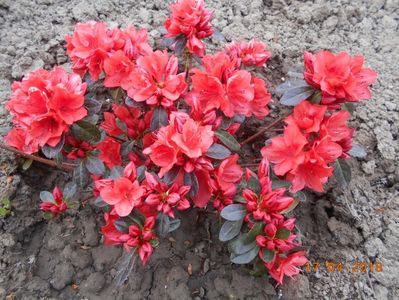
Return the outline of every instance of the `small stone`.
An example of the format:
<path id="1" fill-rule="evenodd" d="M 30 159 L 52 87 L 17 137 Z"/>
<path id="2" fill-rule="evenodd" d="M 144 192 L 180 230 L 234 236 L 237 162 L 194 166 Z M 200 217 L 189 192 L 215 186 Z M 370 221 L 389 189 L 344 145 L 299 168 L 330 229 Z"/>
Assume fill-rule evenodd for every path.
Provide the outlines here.
<path id="1" fill-rule="evenodd" d="M 374 160 L 370 160 L 372 161 L 365 162 L 362 164 L 362 168 L 365 173 L 369 175 L 370 175 L 374 174 L 374 170 L 376 166 L 376 164 Z"/>
<path id="2" fill-rule="evenodd" d="M 84 282 L 81 286 L 82 291 L 92 292 L 96 293 L 100 291 L 101 291 L 104 286 L 105 282 L 105 278 L 101 273 L 97 272 L 90 274 L 89 276 Z"/>
<path id="3" fill-rule="evenodd" d="M 364 246 L 366 252 L 369 257 L 376 257 L 377 255 L 381 257 L 386 251 L 386 248 L 382 241 L 378 238 L 374 238 L 367 240 Z"/>

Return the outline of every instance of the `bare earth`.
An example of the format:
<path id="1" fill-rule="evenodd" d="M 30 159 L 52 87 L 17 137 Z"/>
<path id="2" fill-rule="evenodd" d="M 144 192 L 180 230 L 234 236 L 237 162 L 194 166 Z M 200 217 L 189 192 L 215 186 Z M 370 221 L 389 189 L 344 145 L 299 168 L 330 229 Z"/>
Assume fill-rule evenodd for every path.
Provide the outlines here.
<path id="1" fill-rule="evenodd" d="M 301 62 L 304 50 L 315 51 L 328 48 L 334 51 L 346 50 L 353 54 L 364 54 L 367 65 L 379 73 L 378 82 L 373 86 L 374 98 L 370 101 L 359 103 L 354 114 L 352 125 L 358 129 L 356 140 L 368 150 L 366 159 L 350 161 L 353 168 L 352 181 L 346 194 L 331 181 L 327 194 L 319 195 L 309 194 L 306 202 L 301 204 L 296 213 L 303 244 L 310 247 L 310 261 L 320 263 L 318 271 L 313 270 L 286 282 L 282 289 L 276 289 L 267 279 L 248 276 L 249 269 L 230 265 L 225 245 L 217 241 L 218 220 L 192 210 L 172 239 L 163 240 L 147 267 L 138 267 L 125 285 L 117 288 L 112 284 L 122 252 L 120 248 L 103 246 L 99 232 L 102 221 L 100 214 L 90 205 L 80 207 L 79 212 L 71 212 L 60 220 L 44 222 L 38 209 L 38 192 L 66 182 L 68 175 L 35 164 L 28 172 L 22 172 L 12 154 L 0 151 L 0 196 L 11 198 L 13 215 L 0 221 L 0 298 L 15 299 L 343 299 L 397 299 L 399 292 L 399 179 L 398 150 L 399 116 L 398 85 L 399 39 L 398 26 L 399 0 L 341 0 L 337 1 L 251 0 L 208 0 L 206 5 L 215 11 L 213 23 L 227 39 L 246 40 L 255 37 L 267 43 L 274 56 L 268 64 L 267 75 L 272 92 L 289 68 Z M 168 1 L 154 0 L 127 1 L 123 0 L 0 0 L 0 134 L 4 135 L 10 128 L 10 118 L 3 105 L 10 95 L 10 84 L 27 73 L 41 67 L 50 68 L 55 64 L 68 65 L 64 47 L 64 35 L 72 32 L 75 22 L 96 19 L 123 26 L 131 24 L 148 28 L 152 43 L 158 43 L 160 36 L 158 29 L 167 15 Z M 351 269 L 355 262 L 382 262 L 382 272 Z M 347 267 L 342 271 L 327 272 L 325 261 L 341 262 Z M 210 42 L 210 50 L 221 46 L 219 40 L 213 38 Z M 246 137 L 259 122 L 247 127 Z"/>

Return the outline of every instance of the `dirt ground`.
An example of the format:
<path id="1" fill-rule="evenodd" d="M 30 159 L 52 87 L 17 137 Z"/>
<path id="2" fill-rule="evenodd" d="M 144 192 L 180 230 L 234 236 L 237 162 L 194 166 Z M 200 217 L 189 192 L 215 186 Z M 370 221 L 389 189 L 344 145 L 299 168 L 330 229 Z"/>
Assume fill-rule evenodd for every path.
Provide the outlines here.
<path id="1" fill-rule="evenodd" d="M 379 73 L 378 81 L 373 87 L 374 99 L 357 104 L 352 125 L 358 129 L 356 140 L 367 149 L 368 155 L 363 159 L 353 159 L 350 163 L 353 168 L 352 181 L 346 193 L 332 181 L 325 195 L 308 194 L 308 199 L 297 208 L 298 227 L 304 245 L 309 247 L 311 263 L 320 263 L 317 273 L 314 268 L 277 289 L 267 279 L 250 277 L 247 268 L 230 265 L 225 245 L 217 241 L 218 219 L 200 215 L 193 209 L 184 220 L 181 228 L 168 239 L 163 240 L 146 267 L 138 267 L 124 286 L 116 288 L 112 283 L 121 259 L 122 249 L 102 245 L 99 227 L 103 223 L 100 214 L 90 205 L 81 206 L 79 211 L 71 212 L 61 219 L 48 222 L 43 220 L 38 208 L 40 190 L 50 189 L 56 184 L 62 185 L 68 175 L 36 164 L 28 171 L 22 172 L 13 154 L 0 151 L 0 197 L 10 197 L 12 204 L 12 216 L 0 220 L 0 299 L 68 299 L 399 299 L 399 178 L 398 151 L 399 116 L 398 85 L 399 37 L 398 28 L 399 0 L 319 0 L 311 1 L 277 0 L 207 0 L 207 6 L 215 11 L 213 23 L 228 40 L 246 40 L 255 37 L 267 43 L 274 56 L 268 63 L 269 88 L 272 92 L 289 68 L 301 62 L 304 50 L 317 51 L 321 49 L 346 50 L 353 54 L 364 54 L 367 65 Z M 167 15 L 168 1 L 154 0 L 127 1 L 123 0 L 0 0 L 0 135 L 4 135 L 10 128 L 10 118 L 3 105 L 10 95 L 10 84 L 24 74 L 41 67 L 49 68 L 55 64 L 68 65 L 64 47 L 64 35 L 72 32 L 75 22 L 96 19 L 123 26 L 130 24 L 148 28 L 152 44 L 160 38 L 158 29 Z M 344 264 L 344 270 L 328 272 L 325 261 Z M 382 262 L 382 271 L 370 270 L 369 263 Z M 367 271 L 355 268 L 356 262 L 367 263 Z M 210 49 L 220 47 L 220 40 L 212 39 Z"/>

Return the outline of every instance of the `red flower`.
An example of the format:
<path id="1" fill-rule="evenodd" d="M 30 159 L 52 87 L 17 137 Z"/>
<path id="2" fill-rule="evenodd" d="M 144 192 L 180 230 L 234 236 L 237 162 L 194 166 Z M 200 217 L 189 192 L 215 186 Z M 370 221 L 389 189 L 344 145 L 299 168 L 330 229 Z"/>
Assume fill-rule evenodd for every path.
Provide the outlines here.
<path id="1" fill-rule="evenodd" d="M 368 86 L 375 82 L 377 76 L 376 72 L 371 69 L 363 68 L 364 59 L 363 56 L 357 56 L 351 57 L 345 52 L 341 52 L 336 55 L 328 51 L 322 51 L 314 55 L 306 51 L 304 56 L 305 66 L 305 71 L 304 75 L 305 79 L 308 83 L 316 88 L 321 90 L 322 94 L 322 104 L 335 105 L 345 101 L 354 102 L 371 98 L 371 93 Z"/>
<path id="2" fill-rule="evenodd" d="M 224 52 L 220 52 L 212 56 L 205 56 L 202 61 L 205 69 L 204 71 L 197 69 L 190 70 L 193 74 L 191 77 L 193 88 L 187 100 L 189 106 L 199 106 L 205 112 L 220 108 L 227 117 L 232 117 L 236 114 L 241 114 L 248 117 L 253 114 L 259 117 L 265 116 L 268 112 L 267 105 L 270 100 L 270 96 L 261 80 L 252 75 L 247 71 L 237 69 L 236 62 L 232 60 Z"/>
<path id="3" fill-rule="evenodd" d="M 319 132 L 320 128 L 320 125 L 324 118 L 327 108 L 327 106 L 313 104 L 307 101 L 302 101 L 301 103 L 295 106 L 293 113 L 290 117 L 286 119 L 286 123 L 295 123 L 303 132 L 308 133 L 315 132 Z"/>
<path id="4" fill-rule="evenodd" d="M 7 109 L 14 115 L 13 122 L 18 129 L 6 137 L 6 141 L 10 144 L 30 153 L 36 152 L 38 147 L 42 147 L 46 144 L 53 147 L 59 143 L 63 134 L 69 130 L 70 125 L 86 116 L 87 112 L 83 106 L 84 102 L 84 95 L 87 85 L 83 83 L 78 75 L 73 75 L 66 73 L 62 68 L 56 67 L 52 71 L 40 70 L 30 73 L 20 82 L 14 82 L 12 87 L 13 93 L 11 100 L 6 105 Z"/>
<path id="5" fill-rule="evenodd" d="M 100 22 L 90 21 L 86 23 L 77 23 L 73 35 L 65 37 L 67 44 L 67 52 L 73 63 L 72 69 L 82 77 L 88 70 L 93 80 L 97 80 L 103 69 L 104 60 L 108 57 L 108 54 L 114 45 L 114 43 L 108 32 L 106 23 Z"/>
<path id="6" fill-rule="evenodd" d="M 291 254 L 286 257 L 277 256 L 275 260 L 270 263 L 264 265 L 269 269 L 269 273 L 277 282 L 277 286 L 282 284 L 285 275 L 291 277 L 300 273 L 301 270 L 298 267 L 305 265 L 308 261 L 305 255 L 306 255 L 304 251 L 300 251 Z"/>
<path id="7" fill-rule="evenodd" d="M 290 250 L 294 247 L 299 245 L 293 241 L 297 235 L 290 233 L 288 237 L 284 238 L 279 238 L 278 236 L 279 230 L 285 229 L 291 231 L 292 231 L 295 225 L 295 219 L 293 218 L 285 220 L 276 218 L 271 220 L 271 223 L 266 224 L 263 234 L 256 237 L 256 242 L 261 248 L 259 252 L 262 259 L 262 248 L 267 248 L 268 250 L 280 252 L 285 252 Z"/>
<path id="8" fill-rule="evenodd" d="M 77 139 L 70 135 L 67 135 L 65 139 L 65 143 L 67 147 L 68 151 L 65 150 L 64 153 L 69 160 L 75 160 L 79 158 L 85 158 L 87 154 L 87 152 L 94 150 L 95 148 L 94 146 L 85 141 L 81 141 Z"/>
<path id="9" fill-rule="evenodd" d="M 215 209 L 219 211 L 219 212 L 223 210 L 224 207 L 234 203 L 233 202 L 234 196 L 236 195 L 237 191 L 236 185 L 232 184 L 233 185 L 227 185 L 224 189 L 220 187 L 219 183 L 215 180 L 211 178 L 209 182 L 212 190 L 212 196 L 214 196 L 213 205 Z"/>
<path id="10" fill-rule="evenodd" d="M 114 28 L 109 34 L 114 42 L 113 51 L 123 50 L 123 52 L 130 60 L 135 61 L 141 56 L 147 55 L 152 53 L 152 49 L 148 43 L 148 34 L 146 29 L 140 29 L 136 30 L 133 26 L 129 26 L 128 28 L 124 29 Z"/>
<path id="11" fill-rule="evenodd" d="M 159 175 L 162 178 L 164 174 L 170 170 L 177 163 L 185 167 L 186 172 L 192 172 L 196 167 L 201 168 L 212 169 L 212 165 L 205 159 L 201 157 L 209 148 L 213 143 L 213 139 L 214 133 L 209 125 L 205 126 L 200 125 L 184 113 L 172 113 L 170 117 L 170 125 L 161 128 L 157 133 L 157 139 L 151 146 L 143 150 L 143 153 L 149 155 L 152 161 L 161 168 Z"/>
<path id="12" fill-rule="evenodd" d="M 174 56 L 169 57 L 168 53 L 166 51 L 162 52 L 158 50 L 146 56 L 140 57 L 137 61 L 137 67 L 122 84 L 122 87 L 127 91 L 129 96 L 138 102 L 145 102 L 150 105 L 155 105 L 160 104 L 165 107 L 169 107 L 173 105 L 173 103 L 183 95 L 187 87 L 185 80 L 185 73 L 181 73 L 177 74 L 178 70 L 178 59 Z"/>
<path id="13" fill-rule="evenodd" d="M 205 9 L 203 0 L 178 0 L 176 4 L 171 4 L 170 8 L 172 12 L 172 16 L 167 19 L 164 23 L 164 27 L 167 29 L 168 33 L 165 37 L 174 37 L 183 34 L 187 39 L 187 47 L 191 53 L 195 54 L 201 57 L 204 56 L 205 50 L 205 46 L 201 39 L 211 36 L 213 31 L 210 25 L 210 21 L 212 17 L 212 12 L 205 10 Z"/>
<path id="14" fill-rule="evenodd" d="M 175 183 L 169 188 L 164 182 L 159 182 L 155 176 L 147 172 L 145 173 L 146 179 L 147 196 L 144 202 L 152 206 L 156 206 L 157 210 L 173 218 L 174 218 L 174 213 L 173 208 L 180 210 L 184 210 L 189 209 L 190 205 L 189 201 L 184 196 L 189 192 L 190 188 L 189 186 L 179 186 Z"/>
<path id="15" fill-rule="evenodd" d="M 124 217 L 130 214 L 133 209 L 138 206 L 142 203 L 142 199 L 141 199 L 144 194 L 144 188 L 140 186 L 139 182 L 136 179 L 136 169 L 135 164 L 131 162 L 125 167 L 124 172 L 122 177 L 113 180 L 110 185 L 108 180 L 100 189 L 100 195 L 103 200 L 107 203 L 114 206 L 116 213 L 120 216 Z M 99 188 L 101 183 L 105 180 L 100 180 L 96 185 L 97 188 Z"/>
<path id="16" fill-rule="evenodd" d="M 125 84 L 127 78 L 134 68 L 134 62 L 129 58 L 128 58 L 122 50 L 118 50 L 105 59 L 104 64 L 104 69 L 106 76 L 104 82 L 104 87 L 120 87 Z"/>
<path id="17" fill-rule="evenodd" d="M 62 213 L 68 209 L 68 206 L 66 202 L 64 202 L 64 198 L 61 190 L 57 187 L 55 187 L 52 194 L 53 196 L 53 201 L 49 201 L 43 202 L 40 205 L 40 209 L 44 212 L 51 212 L 53 217 L 57 216 L 57 215 Z"/>
<path id="18" fill-rule="evenodd" d="M 280 137 L 280 136 L 272 138 L 272 144 L 263 148 L 261 151 L 263 157 L 267 157 L 269 161 L 275 164 L 274 169 L 276 175 L 281 176 L 285 175 L 288 171 L 293 170 L 299 165 L 304 162 L 305 157 L 303 149 L 308 142 L 304 135 L 300 131 L 296 124 L 289 123 L 286 127 L 284 131 L 284 136 Z"/>
<path id="19" fill-rule="evenodd" d="M 110 137 L 107 137 L 100 143 L 95 147 L 100 151 L 98 158 L 104 162 L 109 169 L 111 169 L 115 166 L 120 166 L 122 163 L 122 159 L 120 154 L 121 146 L 116 140 Z"/>
<path id="20" fill-rule="evenodd" d="M 216 170 L 215 175 L 218 183 L 222 190 L 228 190 L 231 186 L 235 186 L 235 184 L 241 180 L 243 173 L 241 166 L 237 164 L 239 158 L 238 154 L 235 154 L 231 156 L 222 161 L 218 169 Z"/>
<path id="21" fill-rule="evenodd" d="M 153 247 L 151 242 L 157 238 L 153 230 L 155 223 L 155 217 L 148 217 L 145 221 L 143 228 L 141 228 L 137 225 L 133 225 L 129 226 L 129 233 L 121 235 L 119 239 L 124 245 L 129 252 L 131 248 L 137 249 L 140 258 L 144 266 L 147 263 L 149 258 L 153 252 Z"/>
<path id="22" fill-rule="evenodd" d="M 114 208 L 109 212 L 104 213 L 104 219 L 106 223 L 105 225 L 101 227 L 101 231 L 104 237 L 104 244 L 109 245 L 116 245 L 121 244 L 120 237 L 124 233 L 120 231 L 115 227 L 115 221 L 119 220 L 119 216 L 116 212 Z"/>
<path id="23" fill-rule="evenodd" d="M 271 52 L 266 51 L 266 46 L 264 43 L 260 42 L 253 38 L 250 42 L 233 42 L 226 45 L 225 49 L 228 55 L 234 59 L 236 58 L 238 65 L 244 64 L 242 65 L 249 66 L 254 65 L 258 67 L 262 67 L 271 56 Z"/>

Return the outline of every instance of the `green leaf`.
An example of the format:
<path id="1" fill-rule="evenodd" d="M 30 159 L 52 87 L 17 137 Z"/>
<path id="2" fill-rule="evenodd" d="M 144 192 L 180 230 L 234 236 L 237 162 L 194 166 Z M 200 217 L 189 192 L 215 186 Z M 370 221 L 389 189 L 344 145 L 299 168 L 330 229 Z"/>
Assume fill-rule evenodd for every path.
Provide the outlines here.
<path id="1" fill-rule="evenodd" d="M 155 131 L 164 126 L 168 125 L 169 123 L 168 119 L 168 115 L 165 109 L 164 108 L 159 106 L 154 109 L 153 114 L 151 120 L 150 127 L 151 131 Z"/>
<path id="2" fill-rule="evenodd" d="M 293 203 L 286 209 L 282 211 L 281 210 L 281 214 L 286 214 L 290 212 L 294 209 L 295 209 L 298 204 L 299 204 L 299 200 L 298 200 L 295 198 Z"/>
<path id="3" fill-rule="evenodd" d="M 54 147 L 52 147 L 46 144 L 41 149 L 42 153 L 48 158 L 51 159 L 57 156 L 61 151 L 64 145 L 65 141 L 65 139 L 64 134 L 61 138 L 61 139 L 58 144 Z"/>
<path id="4" fill-rule="evenodd" d="M 74 181 L 77 182 L 78 185 L 82 187 L 85 185 L 88 180 L 88 178 L 86 168 L 83 162 L 84 161 L 81 161 L 74 170 L 73 177 Z"/>
<path id="5" fill-rule="evenodd" d="M 261 188 L 260 183 L 257 177 L 255 176 L 251 176 L 253 177 L 250 177 L 247 183 L 247 187 L 257 194 L 259 194 L 261 192 Z"/>
<path id="6" fill-rule="evenodd" d="M 189 173 L 185 172 L 184 177 L 184 185 L 189 186 L 190 186 L 189 196 L 194 197 L 198 194 L 199 190 L 199 185 L 198 180 L 194 172 Z"/>
<path id="7" fill-rule="evenodd" d="M 75 182 L 68 182 L 65 186 L 63 190 L 63 194 L 66 199 L 71 199 L 76 194 L 77 190 L 77 186 Z"/>
<path id="8" fill-rule="evenodd" d="M 135 143 L 135 141 L 127 141 L 123 143 L 121 147 L 121 152 L 122 156 L 126 156 L 131 152 L 132 152 L 133 147 Z"/>
<path id="9" fill-rule="evenodd" d="M 166 236 L 170 229 L 170 220 L 169 216 L 162 213 L 159 213 L 156 219 L 156 225 L 157 233 L 161 236 Z"/>
<path id="10" fill-rule="evenodd" d="M 129 230 L 129 226 L 127 222 L 121 219 L 114 221 L 114 224 L 117 230 L 121 231 L 122 232 L 127 233 Z"/>
<path id="11" fill-rule="evenodd" d="M 222 226 L 219 233 L 219 240 L 223 242 L 229 241 L 230 240 L 237 236 L 240 232 L 242 225 L 243 221 L 241 220 L 237 220 L 239 221 L 226 221 Z"/>
<path id="12" fill-rule="evenodd" d="M 181 169 L 181 167 L 176 165 L 174 167 L 165 174 L 163 178 L 163 182 L 169 185 L 175 182 L 176 179 Z"/>
<path id="13" fill-rule="evenodd" d="M 100 196 L 96 198 L 94 202 L 94 205 L 101 208 L 108 206 L 108 205 Z"/>
<path id="14" fill-rule="evenodd" d="M 93 174 L 98 175 L 102 175 L 105 171 L 105 166 L 104 164 L 99 158 L 92 155 L 88 155 L 84 160 L 85 165 L 88 171 Z"/>
<path id="15" fill-rule="evenodd" d="M 239 195 L 236 195 L 234 198 L 234 202 L 236 202 L 240 203 L 245 204 L 247 203 L 245 199 L 244 200 L 243 196 Z"/>
<path id="16" fill-rule="evenodd" d="M 114 166 L 111 170 L 109 177 L 109 179 L 116 179 L 120 178 L 123 174 L 123 170 L 125 170 L 120 166 Z"/>
<path id="17" fill-rule="evenodd" d="M 79 139 L 83 141 L 87 141 L 91 143 L 96 143 L 100 141 L 101 137 L 101 133 L 98 127 L 94 124 L 90 123 L 91 122 L 84 120 L 83 120 L 76 122 L 72 127 L 72 131 L 74 136 Z"/>
<path id="18" fill-rule="evenodd" d="M 340 107 L 344 110 L 350 111 L 348 112 L 352 114 L 353 113 L 355 109 L 354 104 L 349 102 L 346 102 Z"/>
<path id="19" fill-rule="evenodd" d="M 22 168 L 24 171 L 28 170 L 31 166 L 33 162 L 33 160 L 31 159 L 26 159 L 23 164 L 22 167 Z"/>
<path id="20" fill-rule="evenodd" d="M 339 185 L 343 187 L 349 186 L 348 185 L 351 179 L 351 171 L 350 167 L 346 161 L 342 159 L 338 158 L 340 159 L 337 159 L 334 165 L 334 175 Z"/>
<path id="21" fill-rule="evenodd" d="M 206 153 L 206 157 L 207 156 L 211 158 L 221 160 L 226 158 L 230 156 L 231 154 L 230 150 L 225 147 L 225 146 L 215 143 L 210 147 Z"/>
<path id="22" fill-rule="evenodd" d="M 271 262 L 275 256 L 275 252 L 270 250 L 266 248 L 263 248 L 262 251 L 262 257 L 261 257 L 263 261 L 267 263 L 267 262 Z"/>
<path id="23" fill-rule="evenodd" d="M 249 272 L 251 276 L 256 276 L 258 277 L 263 275 L 267 273 L 268 273 L 268 271 L 263 262 L 261 262 L 263 261 L 259 259 L 254 263 L 253 268 L 253 270 Z"/>
<path id="24" fill-rule="evenodd" d="M 229 133 L 227 131 L 221 130 L 217 130 L 215 133 L 215 134 L 220 141 L 226 146 L 230 149 L 237 152 L 238 151 L 239 151 L 241 146 L 240 145 L 236 139 Z"/>
<path id="25" fill-rule="evenodd" d="M 231 221 L 235 221 L 242 220 L 245 216 L 247 212 L 246 208 L 243 205 L 239 204 L 232 204 L 223 208 L 223 209 L 221 212 L 221 217 L 222 217 L 227 220 Z"/>
<path id="26" fill-rule="evenodd" d="M 145 165 L 144 165 L 137 167 L 137 180 L 140 182 L 144 180 L 145 178 L 145 172 L 147 169 Z"/>
<path id="27" fill-rule="evenodd" d="M 53 195 L 53 194 L 48 191 L 41 191 L 40 194 L 40 198 L 42 202 L 50 202 L 55 203 L 55 201 Z"/>
<path id="28" fill-rule="evenodd" d="M 294 106 L 298 104 L 302 101 L 307 99 L 315 93 L 315 89 L 308 84 L 305 80 L 291 80 L 279 85 L 276 90 L 278 93 L 283 95 L 280 99 L 280 103 L 287 106 Z"/>
<path id="29" fill-rule="evenodd" d="M 246 234 L 242 234 L 237 237 L 229 242 L 228 247 L 229 251 L 237 255 L 242 254 L 249 251 L 250 250 L 256 245 L 256 241 L 248 242 L 248 238 Z"/>
<path id="30" fill-rule="evenodd" d="M 174 219 L 170 220 L 170 225 L 168 233 L 169 231 L 169 233 L 174 231 L 178 229 L 179 228 L 181 224 L 181 220 L 176 218 L 177 219 Z"/>
<path id="31" fill-rule="evenodd" d="M 261 234 L 263 229 L 264 225 L 262 222 L 258 222 L 254 224 L 254 225 L 251 229 L 246 235 L 246 241 L 248 242 L 253 241 L 255 240 L 257 235 Z"/>
<path id="32" fill-rule="evenodd" d="M 87 110 L 89 115 L 91 115 L 99 113 L 101 109 L 102 105 L 102 103 L 92 97 L 87 97 L 87 95 L 86 95 L 84 103 L 84 105 Z M 91 96 L 94 96 L 92 93 Z"/>
<path id="33" fill-rule="evenodd" d="M 50 212 L 43 212 L 42 215 L 44 219 L 49 220 L 53 218 L 53 214 Z"/>
<path id="34" fill-rule="evenodd" d="M 245 264 L 249 263 L 258 256 L 259 248 L 259 247 L 255 242 L 255 246 L 247 252 L 246 252 L 242 254 L 235 255 L 234 253 L 231 253 L 230 259 L 232 263 L 239 264 Z"/>
<path id="35" fill-rule="evenodd" d="M 272 189 L 274 190 L 278 188 L 287 188 L 291 186 L 291 182 L 283 180 L 272 180 Z"/>
<path id="36" fill-rule="evenodd" d="M 117 102 L 120 102 L 124 97 L 125 93 L 122 88 L 116 88 L 111 91 L 111 95 L 113 99 Z"/>
<path id="37" fill-rule="evenodd" d="M 291 231 L 283 227 L 279 229 L 278 230 L 275 237 L 278 239 L 284 240 L 288 239 L 289 235 L 290 237 Z"/>

